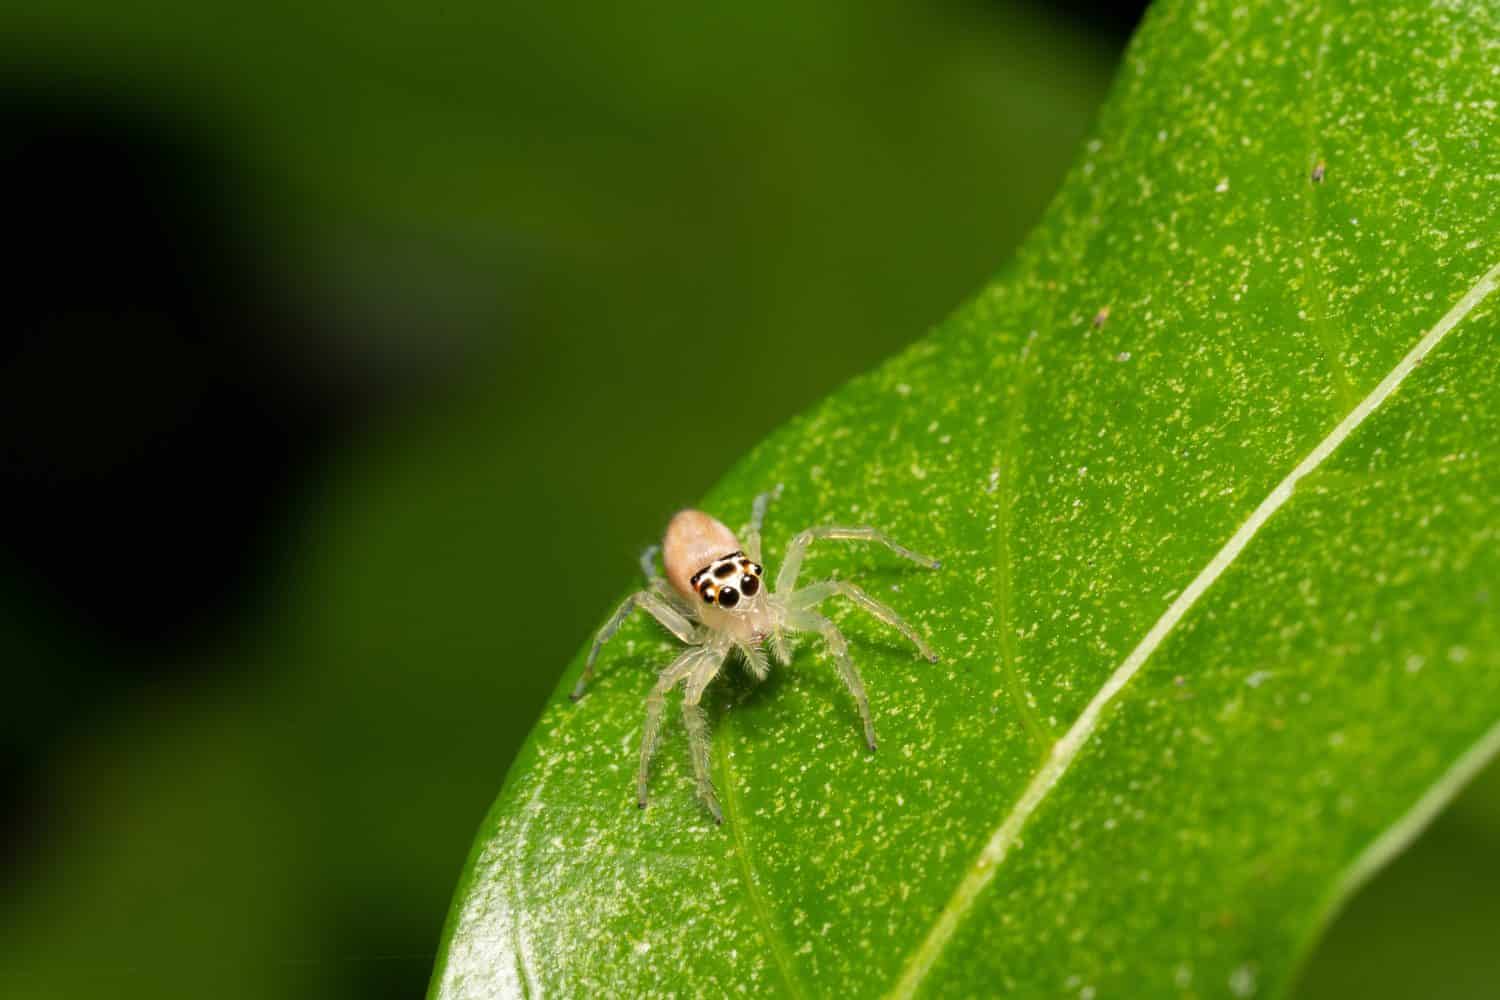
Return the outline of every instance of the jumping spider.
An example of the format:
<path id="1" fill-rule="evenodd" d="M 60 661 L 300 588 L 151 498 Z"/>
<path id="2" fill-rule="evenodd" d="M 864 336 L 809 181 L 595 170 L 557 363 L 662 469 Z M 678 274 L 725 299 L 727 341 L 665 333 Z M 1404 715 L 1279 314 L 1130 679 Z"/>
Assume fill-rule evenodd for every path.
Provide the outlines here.
<path id="1" fill-rule="evenodd" d="M 939 659 L 921 636 L 891 609 L 849 582 L 829 580 L 794 589 L 807 546 L 818 538 L 881 542 L 898 555 L 935 570 L 941 563 L 905 548 L 874 527 L 811 527 L 792 538 L 773 590 L 762 586 L 761 527 L 771 494 L 757 496 L 743 546 L 722 522 L 698 510 L 682 510 L 669 522 L 660 550 L 667 576 L 656 574 L 654 546 L 640 560 L 648 588 L 630 595 L 598 633 L 571 698 L 581 699 L 602 645 L 611 638 L 634 609 L 643 609 L 690 647 L 662 671 L 647 700 L 637 782 L 639 807 L 647 805 L 649 765 L 658 743 L 666 694 L 680 682 L 686 682 L 683 710 L 699 796 L 717 823 L 724 820 L 710 779 L 708 723 L 699 701 L 731 653 L 737 651 L 757 681 L 770 672 L 764 645 L 780 665 L 791 661 L 786 633 L 811 632 L 821 635 L 840 675 L 858 705 L 869 750 L 876 749 L 876 737 L 863 682 L 850 657 L 846 640 L 834 623 L 816 612 L 816 607 L 832 596 L 842 596 L 907 637 L 928 661 Z"/>

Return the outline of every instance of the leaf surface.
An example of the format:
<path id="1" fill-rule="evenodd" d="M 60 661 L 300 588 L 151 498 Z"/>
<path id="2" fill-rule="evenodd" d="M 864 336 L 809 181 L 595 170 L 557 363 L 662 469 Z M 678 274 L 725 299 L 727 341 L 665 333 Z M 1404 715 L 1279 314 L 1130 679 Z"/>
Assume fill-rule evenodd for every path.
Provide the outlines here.
<path id="1" fill-rule="evenodd" d="M 564 697 L 582 663 L 570 668 L 484 824 L 457 896 L 433 984 L 433 996 L 669 994 L 1278 996 L 1340 901 L 1409 838 L 1500 745 L 1496 596 L 1500 339 L 1496 198 L 1500 14 L 1489 3 L 1160 3 L 1133 44 L 1095 137 L 1008 273 L 908 352 L 846 387 L 753 451 L 706 498 L 704 507 L 738 526 L 756 492 L 785 485 L 767 523 L 767 564 L 773 574 L 788 537 L 811 523 L 872 523 L 946 563 L 931 575 L 875 549 L 821 542 L 802 576 L 853 579 L 909 617 L 944 656 L 935 666 L 851 608 L 837 611 L 869 688 L 881 750 L 864 752 L 855 711 L 818 644 L 804 641 L 792 665 L 757 687 L 733 676 L 710 689 L 715 774 L 727 820 L 717 829 L 694 798 L 683 729 L 669 724 L 646 813 L 635 808 L 633 778 L 645 694 L 674 647 L 651 622 L 633 621 L 607 649 L 590 696 L 575 706 Z"/>

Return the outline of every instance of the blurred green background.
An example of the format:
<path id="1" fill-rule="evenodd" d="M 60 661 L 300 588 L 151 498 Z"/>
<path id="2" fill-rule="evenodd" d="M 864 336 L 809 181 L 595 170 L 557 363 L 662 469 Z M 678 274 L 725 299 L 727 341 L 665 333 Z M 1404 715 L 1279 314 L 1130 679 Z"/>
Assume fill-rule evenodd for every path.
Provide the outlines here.
<path id="1" fill-rule="evenodd" d="M 12 252 L 0 368 L 0 659 L 5 664 L 0 995 L 22 997 L 411 997 L 423 991 L 450 895 L 474 830 L 560 670 L 630 581 L 638 551 L 751 444 L 794 413 L 910 341 L 998 272 L 1041 211 L 1088 128 L 1140 5 L 977 0 L 772 2 L 731 10 L 673 0 L 623 5 L 418 4 L 62 0 L 0 11 L 0 149 Z M 1500 777 L 1493 771 L 1355 904 L 1308 971 L 1308 996 L 1494 996 L 1499 989 Z M 702 397 L 729 384 L 737 402 L 705 409 Z"/>

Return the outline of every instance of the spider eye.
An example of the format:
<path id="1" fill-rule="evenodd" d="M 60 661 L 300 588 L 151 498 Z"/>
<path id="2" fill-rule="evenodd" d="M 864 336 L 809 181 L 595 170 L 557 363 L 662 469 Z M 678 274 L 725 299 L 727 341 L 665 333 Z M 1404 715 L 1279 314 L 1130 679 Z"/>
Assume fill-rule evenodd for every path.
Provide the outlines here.
<path id="1" fill-rule="evenodd" d="M 744 575 L 740 582 L 740 588 L 746 597 L 753 596 L 758 592 L 759 582 L 754 576 L 748 575 Z"/>
<path id="2" fill-rule="evenodd" d="M 713 570 L 713 576 L 718 579 L 724 579 L 731 575 L 734 571 L 734 566 L 730 563 L 725 563 L 720 565 Z"/>
<path id="3" fill-rule="evenodd" d="M 739 602 L 740 594 L 732 587 L 726 587 L 720 589 L 718 595 L 718 601 L 719 605 L 726 608 L 733 607 Z"/>
<path id="4" fill-rule="evenodd" d="M 751 564 L 750 573 L 756 577 L 760 577 L 763 572 L 762 566 L 759 564 Z"/>
<path id="5" fill-rule="evenodd" d="M 713 586 L 706 582 L 700 589 L 700 594 L 705 602 L 709 604 L 714 603 L 714 599 Z"/>

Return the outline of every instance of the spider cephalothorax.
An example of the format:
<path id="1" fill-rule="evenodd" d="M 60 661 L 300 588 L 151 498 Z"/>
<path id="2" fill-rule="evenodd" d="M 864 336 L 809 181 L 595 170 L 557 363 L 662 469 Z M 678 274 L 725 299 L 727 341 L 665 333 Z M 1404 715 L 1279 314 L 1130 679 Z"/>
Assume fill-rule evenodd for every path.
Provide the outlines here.
<path id="1" fill-rule="evenodd" d="M 715 604 L 723 608 L 732 608 L 738 605 L 742 598 L 754 598 L 759 591 L 762 567 L 746 557 L 743 551 L 738 550 L 723 556 L 701 569 L 690 578 L 690 584 L 705 604 Z"/>
<path id="2" fill-rule="evenodd" d="M 654 547 L 641 560 L 649 588 L 629 596 L 596 638 L 572 697 L 581 699 L 600 649 L 634 608 L 640 607 L 690 647 L 661 673 L 648 699 L 638 775 L 638 803 L 645 808 L 650 759 L 655 752 L 667 691 L 684 682 L 684 721 L 689 734 L 699 795 L 717 822 L 723 819 L 708 772 L 709 744 L 707 721 L 699 705 L 704 691 L 731 653 L 738 652 L 755 678 L 763 678 L 770 668 L 763 646 L 783 665 L 791 658 L 783 635 L 793 632 L 815 632 L 823 638 L 839 673 L 857 703 L 869 749 L 876 748 L 875 732 L 863 683 L 849 655 L 847 642 L 835 624 L 815 610 L 830 597 L 841 596 L 900 631 L 932 662 L 938 658 L 922 637 L 891 609 L 852 584 L 834 579 L 797 589 L 795 585 L 806 548 L 815 539 L 847 539 L 880 542 L 899 555 L 936 570 L 940 563 L 903 547 L 873 528 L 825 526 L 806 529 L 791 540 L 773 589 L 765 586 L 760 558 L 760 530 L 770 495 L 756 497 L 744 546 L 722 522 L 698 510 L 681 510 L 669 524 L 660 549 L 666 577 L 656 575 Z"/>

